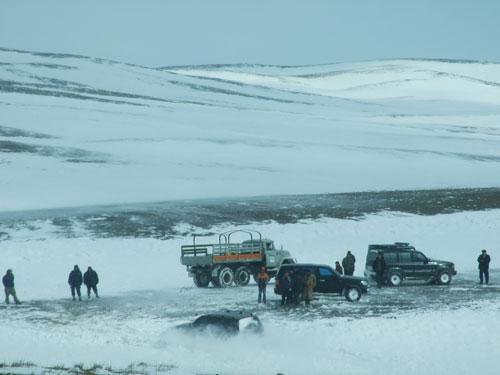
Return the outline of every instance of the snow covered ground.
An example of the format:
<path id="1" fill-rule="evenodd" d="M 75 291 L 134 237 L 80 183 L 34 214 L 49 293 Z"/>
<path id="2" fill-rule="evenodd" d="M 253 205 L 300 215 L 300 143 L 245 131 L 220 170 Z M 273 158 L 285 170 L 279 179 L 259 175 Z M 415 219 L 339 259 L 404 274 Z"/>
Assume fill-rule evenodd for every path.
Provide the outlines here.
<path id="1" fill-rule="evenodd" d="M 500 228 L 498 189 L 454 191 L 449 188 L 500 187 L 500 63 L 434 60 L 392 60 L 300 67 L 245 65 L 178 67 L 146 67 L 82 56 L 0 49 L 0 269 L 13 268 L 22 307 L 0 306 L 0 370 L 33 372 L 34 368 L 5 367 L 17 361 L 32 361 L 40 366 L 73 367 L 79 363 L 124 368 L 133 363 L 163 364 L 165 372 L 180 374 L 334 374 L 497 374 L 496 358 L 500 353 L 494 333 L 500 330 L 498 269 L 492 269 L 492 287 L 477 286 L 476 258 L 482 247 L 490 250 L 495 268 Z M 358 257 L 356 275 L 362 275 L 367 244 L 408 241 L 432 258 L 454 261 L 459 274 L 450 286 L 407 286 L 373 291 L 358 303 L 350 304 L 342 299 L 319 295 L 310 308 L 281 309 L 269 288 L 270 304 L 257 307 L 254 288 L 196 289 L 179 261 L 180 245 L 191 241 L 191 233 L 206 234 L 236 228 L 254 228 L 276 241 L 301 261 L 332 264 L 350 250 Z M 223 308 L 256 310 L 265 325 L 264 335 L 227 338 L 183 335 L 173 328 L 201 314 Z M 66 281 L 72 265 L 91 266 L 100 274 L 101 299 L 72 303 Z M 314 195 L 283 197 L 287 194 L 310 194 L 349 192 L 346 196 Z M 360 195 L 356 191 L 393 191 Z M 193 201 L 218 196 L 221 200 Z M 414 190 L 444 188 L 440 192 Z M 231 200 L 226 197 L 262 197 Z"/>
<path id="2" fill-rule="evenodd" d="M 332 371 L 348 374 L 383 374 L 397 371 L 409 374 L 469 374 L 477 371 L 495 375 L 496 367 L 487 359 L 500 354 L 500 349 L 491 333 L 500 328 L 497 317 L 500 303 L 496 278 L 500 275 L 495 269 L 492 273 L 493 285 L 486 289 L 477 287 L 476 257 L 482 247 L 489 249 L 494 260 L 500 227 L 500 210 L 429 216 L 389 213 L 369 215 L 360 220 L 325 219 L 288 224 L 256 223 L 247 227 L 257 229 L 291 251 L 298 260 L 332 264 L 343 257 L 347 249 L 351 249 L 358 258 L 356 274 L 362 275 L 367 244 L 379 242 L 409 241 L 432 258 L 454 261 L 459 274 L 450 287 L 430 286 L 411 286 L 370 291 L 359 303 L 351 304 L 342 299 L 319 295 L 312 308 L 284 309 L 277 306 L 277 299 L 269 288 L 270 303 L 266 308 L 257 306 L 255 285 L 244 288 L 216 289 L 196 289 L 179 262 L 180 245 L 191 240 L 180 237 L 169 240 L 145 238 L 97 238 L 80 233 L 75 239 L 55 234 L 49 224 L 10 233 L 10 239 L 2 242 L 2 263 L 14 269 L 18 293 L 26 306 L 0 309 L 2 361 L 8 363 L 18 360 L 30 361 L 44 366 L 100 363 L 115 368 L 123 368 L 132 363 L 166 364 L 173 367 L 168 373 L 248 374 L 259 373 L 326 374 Z M 203 313 L 217 311 L 224 308 L 256 310 L 265 325 L 263 337 L 245 336 L 221 340 L 211 336 L 192 336 L 179 333 L 173 327 Z M 91 265 L 99 272 L 102 299 L 77 303 L 70 301 L 66 277 L 74 264 Z M 229 229 L 227 224 L 209 230 L 216 231 Z"/>
<path id="3" fill-rule="evenodd" d="M 242 65 L 158 68 L 145 67 L 87 57 L 0 49 L 0 211 L 12 210 L 214 197 L 432 188 L 499 186 L 500 180 L 500 64 L 456 61 L 394 60 L 302 67 L 256 66 Z"/>

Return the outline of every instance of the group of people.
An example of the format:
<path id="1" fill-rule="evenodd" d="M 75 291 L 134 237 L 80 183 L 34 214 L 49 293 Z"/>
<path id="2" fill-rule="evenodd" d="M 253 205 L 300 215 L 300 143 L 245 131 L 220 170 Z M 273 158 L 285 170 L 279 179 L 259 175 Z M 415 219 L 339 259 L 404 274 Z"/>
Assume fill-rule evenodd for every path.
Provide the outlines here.
<path id="1" fill-rule="evenodd" d="M 306 305 L 310 304 L 310 303 L 313 298 L 313 292 L 316 285 L 316 277 L 309 269 L 303 274 L 291 271 L 285 273 L 278 281 L 277 286 L 279 288 L 282 298 L 281 305 L 299 304 L 303 299 Z M 262 267 L 257 276 L 257 281 L 259 293 L 258 296 L 258 303 L 266 303 L 266 289 L 269 277 L 265 267 Z"/>
<path id="2" fill-rule="evenodd" d="M 342 261 L 342 266 L 339 261 L 335 261 L 335 271 L 342 275 L 343 274 L 347 276 L 351 276 L 354 274 L 356 258 L 355 257 L 351 252 L 352 251 L 347 251 L 347 253 L 345 257 L 344 257 Z"/>
<path id="3" fill-rule="evenodd" d="M 87 288 L 87 295 L 89 299 L 91 295 L 91 291 L 93 291 L 96 297 L 99 298 L 97 287 L 99 280 L 96 271 L 89 266 L 86 272 L 85 272 L 82 277 L 82 273 L 77 265 L 75 265 L 73 270 L 69 273 L 68 283 L 70 286 L 71 293 L 73 301 L 77 300 L 76 299 L 75 293 L 78 297 L 79 301 L 81 301 L 81 286 L 83 282 Z"/>
<path id="4" fill-rule="evenodd" d="M 69 273 L 68 284 L 69 284 L 73 301 L 76 301 L 76 295 L 81 302 L 81 285 L 84 284 L 87 288 L 87 295 L 89 299 L 91 295 L 91 291 L 93 291 L 96 297 L 99 298 L 97 287 L 99 280 L 97 273 L 89 266 L 86 272 L 82 276 L 82 273 L 77 265 L 75 265 L 73 270 Z M 16 304 L 21 304 L 16 293 L 14 281 L 14 275 L 12 269 L 8 269 L 2 279 L 5 295 L 5 303 L 9 305 L 11 296 Z"/>

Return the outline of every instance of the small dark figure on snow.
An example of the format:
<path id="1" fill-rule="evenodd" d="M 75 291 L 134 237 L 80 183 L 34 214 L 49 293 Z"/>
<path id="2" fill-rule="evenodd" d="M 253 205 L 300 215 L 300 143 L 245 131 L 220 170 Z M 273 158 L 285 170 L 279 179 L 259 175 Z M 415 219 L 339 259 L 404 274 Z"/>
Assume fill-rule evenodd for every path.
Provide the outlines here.
<path id="1" fill-rule="evenodd" d="M 68 285 L 69 283 L 71 289 L 71 293 L 73 301 L 75 300 L 75 290 L 78 297 L 81 302 L 81 290 L 82 280 L 83 282 L 82 274 L 78 266 L 79 265 L 75 265 L 73 270 L 70 272 L 68 280 Z"/>
<path id="2" fill-rule="evenodd" d="M 20 304 L 20 302 L 17 297 L 14 285 L 14 274 L 13 274 L 11 269 L 8 269 L 2 279 L 3 284 L 5 293 L 5 303 L 8 304 L 10 303 L 9 298 L 9 296 L 12 296 L 14 300 L 15 304 Z"/>
<path id="3" fill-rule="evenodd" d="M 84 273 L 83 278 L 83 283 L 86 285 L 87 289 L 87 294 L 88 298 L 90 298 L 91 292 L 91 290 L 93 290 L 96 297 L 97 298 L 99 298 L 97 289 L 97 285 L 99 281 L 97 273 L 89 266 L 87 271 Z"/>
<path id="4" fill-rule="evenodd" d="M 483 284 L 483 275 L 484 277 L 485 284 L 489 284 L 489 264 L 491 260 L 490 256 L 487 254 L 486 250 L 483 249 L 477 260 L 478 262 L 479 274 L 480 280 L 480 284 Z"/>
<path id="5" fill-rule="evenodd" d="M 341 266 L 339 261 L 336 261 L 335 264 L 335 268 L 336 272 L 337 272 L 342 275 L 343 274 L 343 270 L 342 266 Z"/>
<path id="6" fill-rule="evenodd" d="M 266 273 L 266 268 L 263 266 L 257 276 L 258 292 L 259 290 L 258 297 L 258 303 L 261 303 L 261 300 L 265 305 L 266 301 L 266 290 L 267 284 L 269 280 L 269 276 L 267 272 Z"/>
<path id="7" fill-rule="evenodd" d="M 288 304 L 290 304 L 291 300 L 291 290 L 292 284 L 290 276 L 288 272 L 285 272 L 285 273 L 281 279 L 279 285 L 282 297 L 281 305 Z"/>
<path id="8" fill-rule="evenodd" d="M 342 261 L 342 265 L 344 272 L 344 274 L 348 276 L 352 276 L 354 274 L 355 266 L 355 262 L 356 260 L 353 254 L 349 251 L 347 251 L 347 253 L 345 257 L 344 257 Z"/>
<path id="9" fill-rule="evenodd" d="M 384 257 L 383 252 L 379 252 L 372 264 L 373 269 L 376 273 L 376 277 L 377 287 L 381 288 L 383 281 L 384 273 L 386 269 L 386 263 Z"/>

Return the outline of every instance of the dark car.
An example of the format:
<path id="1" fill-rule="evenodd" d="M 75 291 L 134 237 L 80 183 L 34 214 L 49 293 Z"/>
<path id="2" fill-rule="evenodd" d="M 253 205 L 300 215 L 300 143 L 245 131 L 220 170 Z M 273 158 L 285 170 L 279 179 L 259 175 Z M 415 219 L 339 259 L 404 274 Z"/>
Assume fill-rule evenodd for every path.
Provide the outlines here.
<path id="1" fill-rule="evenodd" d="M 452 262 L 431 259 L 416 249 L 408 243 L 398 242 L 393 244 L 369 245 L 366 261 L 365 272 L 365 277 L 369 279 L 375 280 L 375 273 L 372 266 L 374 260 L 379 252 L 383 253 L 387 267 L 384 273 L 384 282 L 392 286 L 398 286 L 402 284 L 403 280 L 422 280 L 431 283 L 438 283 L 444 285 L 449 284 L 456 273 L 455 267 Z"/>
<path id="2" fill-rule="evenodd" d="M 227 335 L 235 335 L 241 332 L 260 333 L 264 330 L 261 321 L 255 314 L 241 311 L 225 311 L 221 312 L 202 315 L 197 318 L 191 323 L 187 323 L 177 326 L 177 328 L 190 332 L 205 332 L 209 331 L 216 334 Z"/>
<path id="3" fill-rule="evenodd" d="M 361 298 L 361 295 L 367 293 L 368 289 L 368 283 L 366 279 L 360 277 L 344 276 L 338 273 L 328 265 L 308 264 L 290 264 L 282 265 L 279 270 L 276 277 L 276 282 L 274 290 L 276 294 L 281 294 L 280 285 L 280 281 L 286 272 L 292 271 L 302 276 L 304 276 L 308 270 L 316 276 L 317 283 L 314 292 L 321 293 L 330 293 L 342 295 L 350 302 L 357 301 Z"/>

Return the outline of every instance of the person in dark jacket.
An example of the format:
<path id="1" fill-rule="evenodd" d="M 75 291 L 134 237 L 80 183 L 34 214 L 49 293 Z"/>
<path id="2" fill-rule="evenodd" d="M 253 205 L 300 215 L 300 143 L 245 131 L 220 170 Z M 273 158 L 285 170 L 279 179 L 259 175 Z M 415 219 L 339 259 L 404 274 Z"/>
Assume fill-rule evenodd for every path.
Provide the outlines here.
<path id="1" fill-rule="evenodd" d="M 353 254 L 349 251 L 347 251 L 347 255 L 343 258 L 342 262 L 342 266 L 344 270 L 344 274 L 348 276 L 352 276 L 354 274 L 355 266 L 355 262 L 356 260 Z"/>
<path id="2" fill-rule="evenodd" d="M 303 297 L 304 286 L 305 282 L 304 277 L 300 272 L 297 271 L 292 273 L 291 280 L 291 303 L 295 304 L 299 304 L 302 301 Z"/>
<path id="3" fill-rule="evenodd" d="M 343 274 L 343 270 L 342 266 L 341 266 L 339 261 L 336 261 L 335 264 L 335 268 L 336 272 L 337 272 L 342 275 Z"/>
<path id="4" fill-rule="evenodd" d="M 97 273 L 89 266 L 87 271 L 84 273 L 83 278 L 83 283 L 86 285 L 87 289 L 87 294 L 88 298 L 90 298 L 91 292 L 91 290 L 93 290 L 96 297 L 97 298 L 99 298 L 97 289 L 97 285 L 99 281 Z"/>
<path id="5" fill-rule="evenodd" d="M 385 272 L 387 266 L 384 257 L 383 252 L 379 252 L 372 264 L 373 269 L 376 273 L 376 277 L 377 287 L 381 288 L 383 281 L 384 272 Z"/>
<path id="6" fill-rule="evenodd" d="M 71 293 L 73 301 L 75 300 L 75 290 L 78 297 L 81 302 L 81 290 L 82 280 L 83 282 L 82 274 L 78 266 L 79 265 L 75 265 L 73 270 L 70 272 L 68 280 L 68 285 L 69 283 L 71 289 Z"/>
<path id="7" fill-rule="evenodd" d="M 21 303 L 18 299 L 16 293 L 14 285 L 14 277 L 13 273 L 11 269 L 8 269 L 2 279 L 3 284 L 5 293 L 5 303 L 8 304 L 10 303 L 9 298 L 9 296 L 12 296 L 16 305 Z"/>
<path id="8" fill-rule="evenodd" d="M 261 300 L 265 305 L 266 301 L 266 288 L 269 280 L 269 276 L 267 272 L 266 273 L 266 268 L 263 266 L 257 276 L 258 292 L 259 290 L 258 299 L 258 303 L 261 303 Z"/>
<path id="9" fill-rule="evenodd" d="M 477 260 L 478 262 L 479 274 L 480 280 L 480 284 L 483 284 L 483 275 L 484 277 L 485 284 L 489 284 L 489 264 L 491 260 L 490 256 L 487 254 L 486 250 L 483 249 Z"/>
<path id="10" fill-rule="evenodd" d="M 290 276 L 288 272 L 285 272 L 285 273 L 281 279 L 279 284 L 280 290 L 282 297 L 281 305 L 288 304 L 290 303 L 291 291 L 292 284 Z"/>

